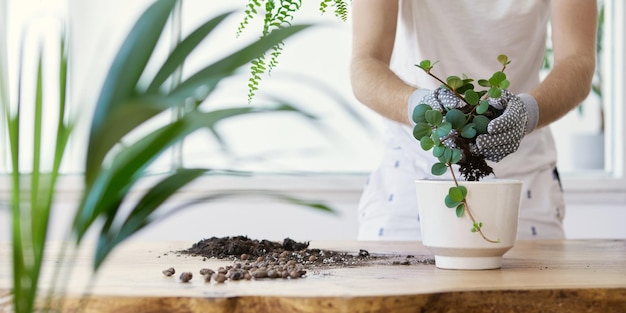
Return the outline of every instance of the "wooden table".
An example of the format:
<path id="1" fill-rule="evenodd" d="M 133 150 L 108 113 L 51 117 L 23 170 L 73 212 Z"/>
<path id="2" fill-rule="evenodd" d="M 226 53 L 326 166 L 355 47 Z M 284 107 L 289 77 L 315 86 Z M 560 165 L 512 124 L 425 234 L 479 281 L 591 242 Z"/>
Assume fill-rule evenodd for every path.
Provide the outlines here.
<path id="1" fill-rule="evenodd" d="M 309 273 L 305 279 L 232 281 L 221 284 L 204 282 L 197 274 L 200 268 L 232 264 L 228 261 L 201 258 L 171 253 L 191 247 L 191 242 L 141 242 L 131 241 L 118 248 L 96 277 L 90 297 L 82 302 L 80 296 L 90 278 L 91 249 L 82 249 L 80 254 L 74 258 L 73 275 L 63 277 L 70 282 L 63 312 L 74 312 L 78 306 L 81 312 L 275 312 L 399 312 L 626 312 L 626 240 L 567 240 L 563 241 L 520 241 L 505 256 L 502 269 L 481 271 L 441 270 L 432 265 L 418 264 L 405 265 L 381 264 L 362 267 L 330 269 Z M 330 249 L 357 253 L 361 249 L 369 250 L 370 254 L 404 256 L 411 255 L 417 258 L 433 257 L 419 242 L 324 242 L 311 242 L 310 248 Z M 10 279 L 10 263 L 3 261 L 0 265 L 0 312 L 4 312 L 8 306 Z M 160 271 L 171 266 L 179 272 L 192 271 L 196 277 L 189 283 L 181 283 L 177 277 L 165 277 Z M 10 260 L 9 244 L 0 245 L 0 260 Z M 44 271 L 48 277 L 55 262 L 46 262 Z"/>

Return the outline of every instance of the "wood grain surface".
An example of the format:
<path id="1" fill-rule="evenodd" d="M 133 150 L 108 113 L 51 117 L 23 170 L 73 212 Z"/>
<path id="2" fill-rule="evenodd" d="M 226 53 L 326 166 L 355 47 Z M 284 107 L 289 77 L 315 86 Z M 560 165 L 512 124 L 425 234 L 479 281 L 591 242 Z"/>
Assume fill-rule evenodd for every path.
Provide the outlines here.
<path id="1" fill-rule="evenodd" d="M 309 271 L 305 279 L 229 281 L 223 284 L 205 283 L 198 273 L 201 268 L 214 268 L 232 264 L 232 261 L 200 258 L 175 253 L 191 246 L 192 242 L 145 242 L 131 241 L 120 246 L 94 278 L 92 274 L 91 247 L 84 247 L 77 255 L 64 257 L 71 262 L 70 273 L 60 273 L 67 291 L 61 306 L 63 312 L 286 312 L 326 313 L 337 312 L 604 312 L 626 312 L 626 240 L 567 240 L 563 241 L 520 241 L 505 255 L 502 269 L 481 271 L 442 270 L 427 264 L 394 265 L 390 260 L 403 259 L 410 255 L 416 259 L 433 257 L 419 242 L 385 242 L 329 241 L 311 242 L 310 247 L 358 253 L 361 248 L 367 250 L 372 254 L 391 258 L 368 266 L 333 268 Z M 10 292 L 11 280 L 9 244 L 1 244 L 0 252 L 0 312 L 10 310 Z M 54 252 L 45 264 L 42 293 L 49 289 L 50 278 L 57 263 Z M 173 266 L 178 273 L 188 271 L 197 276 L 188 283 L 178 281 L 178 275 L 166 277 L 160 271 Z M 50 244 L 50 252 L 57 250 L 58 244 Z"/>

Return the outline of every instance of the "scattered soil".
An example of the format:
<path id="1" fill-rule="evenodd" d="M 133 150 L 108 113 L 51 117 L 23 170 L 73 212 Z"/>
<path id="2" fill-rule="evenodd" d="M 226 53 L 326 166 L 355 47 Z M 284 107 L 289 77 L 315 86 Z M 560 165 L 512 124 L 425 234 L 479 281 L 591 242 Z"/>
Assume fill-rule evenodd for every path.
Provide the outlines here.
<path id="1" fill-rule="evenodd" d="M 251 239 L 245 236 L 235 236 L 233 237 L 213 237 L 208 239 L 204 239 L 194 244 L 189 248 L 177 253 L 194 256 L 199 256 L 207 258 L 226 259 L 234 261 L 256 260 L 260 257 L 267 261 L 278 261 L 282 258 L 285 261 L 294 260 L 296 263 L 318 268 L 362 266 L 390 259 L 390 256 L 382 256 L 370 255 L 368 251 L 360 249 L 359 253 L 351 253 L 339 251 L 315 249 L 309 248 L 309 242 L 298 242 L 288 238 L 284 239 L 282 243 L 276 241 Z"/>
<path id="2" fill-rule="evenodd" d="M 214 237 L 194 243 L 190 248 L 176 252 L 180 254 L 198 257 L 233 261 L 233 265 L 215 270 L 211 269 L 202 269 L 200 274 L 205 277 L 205 281 L 216 281 L 220 274 L 231 280 L 259 278 L 305 278 L 310 271 L 317 272 L 326 269 L 348 267 L 358 267 L 378 264 L 387 265 L 430 265 L 435 263 L 433 258 L 417 258 L 411 255 L 372 255 L 366 250 L 362 249 L 357 253 L 309 248 L 309 242 L 298 242 L 288 238 L 281 242 L 266 240 L 256 240 L 243 236 L 235 236 L 233 237 Z M 163 271 L 166 275 L 174 269 Z"/>

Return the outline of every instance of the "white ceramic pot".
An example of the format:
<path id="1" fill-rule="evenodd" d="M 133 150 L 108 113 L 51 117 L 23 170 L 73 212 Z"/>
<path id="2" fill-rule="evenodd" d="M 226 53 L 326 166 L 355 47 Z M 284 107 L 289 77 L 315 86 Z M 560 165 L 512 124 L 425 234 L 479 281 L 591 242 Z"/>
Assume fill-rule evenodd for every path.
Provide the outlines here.
<path id="1" fill-rule="evenodd" d="M 469 270 L 492 269 L 500 268 L 502 264 L 502 256 L 513 247 L 516 237 L 522 186 L 522 182 L 515 180 L 485 179 L 478 182 L 469 182 L 463 181 L 458 183 L 467 188 L 468 192 L 466 198 L 470 210 L 476 221 L 482 223 L 482 232 L 488 239 L 497 240 L 497 243 L 488 242 L 477 232 L 471 232 L 473 224 L 467 212 L 461 217 L 456 217 L 455 208 L 448 208 L 443 201 L 448 193 L 449 188 L 454 186 L 454 182 L 450 180 L 416 180 L 417 201 L 420 219 L 422 242 L 435 256 L 436 267 L 448 269 L 465 269 Z"/>

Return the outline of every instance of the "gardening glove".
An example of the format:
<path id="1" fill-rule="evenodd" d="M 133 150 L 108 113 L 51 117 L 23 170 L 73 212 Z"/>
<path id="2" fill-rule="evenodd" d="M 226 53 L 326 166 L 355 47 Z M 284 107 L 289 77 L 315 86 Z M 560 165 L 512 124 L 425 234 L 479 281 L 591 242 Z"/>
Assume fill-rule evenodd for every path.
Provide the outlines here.
<path id="1" fill-rule="evenodd" d="M 536 100 L 530 94 L 525 94 L 515 95 L 504 89 L 500 98 L 489 98 L 490 105 L 499 109 L 504 109 L 502 115 L 489 122 L 486 134 L 479 135 L 476 139 L 476 143 L 474 149 L 488 160 L 498 162 L 508 155 L 517 150 L 524 135 L 533 131 L 536 127 L 538 120 L 538 106 Z"/>

